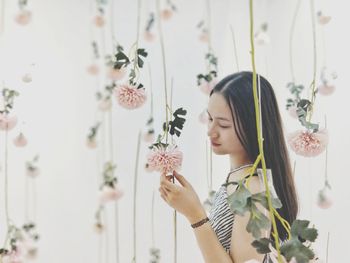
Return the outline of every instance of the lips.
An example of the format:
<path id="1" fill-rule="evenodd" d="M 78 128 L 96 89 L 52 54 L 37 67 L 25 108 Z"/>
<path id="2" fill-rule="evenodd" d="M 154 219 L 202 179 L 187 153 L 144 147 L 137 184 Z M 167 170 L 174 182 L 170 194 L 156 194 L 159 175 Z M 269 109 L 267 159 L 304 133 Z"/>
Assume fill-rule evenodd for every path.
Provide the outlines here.
<path id="1" fill-rule="evenodd" d="M 216 147 L 221 145 L 215 142 L 211 141 L 212 146 L 215 146 Z"/>

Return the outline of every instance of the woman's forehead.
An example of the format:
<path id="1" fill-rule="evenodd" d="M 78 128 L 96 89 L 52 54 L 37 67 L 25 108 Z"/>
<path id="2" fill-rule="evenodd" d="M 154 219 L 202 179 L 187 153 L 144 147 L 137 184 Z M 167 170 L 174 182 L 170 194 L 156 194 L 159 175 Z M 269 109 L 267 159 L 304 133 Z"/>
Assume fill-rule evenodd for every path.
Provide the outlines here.
<path id="1" fill-rule="evenodd" d="M 232 119 L 232 115 L 231 110 L 224 97 L 219 93 L 216 93 L 212 94 L 209 100 L 208 107 L 208 112 L 211 117 L 221 119 L 226 119 L 230 120 Z"/>

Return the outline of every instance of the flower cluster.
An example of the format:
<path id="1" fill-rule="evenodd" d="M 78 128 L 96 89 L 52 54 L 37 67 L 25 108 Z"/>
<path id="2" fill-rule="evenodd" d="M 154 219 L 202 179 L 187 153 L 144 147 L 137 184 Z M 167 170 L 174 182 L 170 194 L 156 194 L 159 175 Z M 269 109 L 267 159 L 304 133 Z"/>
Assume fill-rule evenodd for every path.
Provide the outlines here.
<path id="1" fill-rule="evenodd" d="M 216 76 L 217 78 L 217 58 L 212 52 L 208 52 L 205 56 L 208 66 L 209 71 L 205 74 L 198 74 L 197 77 L 197 85 L 204 94 L 209 95 L 211 91 L 214 87 L 216 85 L 217 81 Z"/>
<path id="2" fill-rule="evenodd" d="M 28 1 L 26 0 L 20 0 L 18 1 L 19 7 L 19 11 L 17 15 L 15 16 L 15 20 L 19 25 L 23 26 L 27 25 L 31 21 L 32 15 L 32 13 L 27 9 Z"/>
<path id="3" fill-rule="evenodd" d="M 100 125 L 99 121 L 98 123 L 91 127 L 90 130 L 89 134 L 88 134 L 86 143 L 87 147 L 91 148 L 92 149 L 97 147 L 96 136 L 97 138 L 97 133 L 99 129 Z"/>
<path id="4" fill-rule="evenodd" d="M 152 148 L 150 152 L 148 153 L 147 160 L 148 165 L 151 170 L 157 171 L 163 174 L 167 174 L 171 173 L 175 170 L 179 170 L 182 164 L 183 155 L 176 145 L 160 145 Z"/>
<path id="5" fill-rule="evenodd" d="M 14 128 L 16 126 L 17 122 L 17 118 L 16 116 L 12 116 L 11 117 L 10 112 L 13 108 L 14 100 L 15 97 L 19 95 L 17 91 L 4 88 L 2 91 L 3 102 L 1 106 L 0 113 L 0 130 L 10 130 Z"/>
<path id="6" fill-rule="evenodd" d="M 100 187 L 99 196 L 99 200 L 100 204 L 104 204 L 110 201 L 116 201 L 120 199 L 124 193 L 118 188 L 117 183 L 117 179 L 114 175 L 114 172 L 116 167 L 111 162 L 107 162 L 104 166 L 103 177 L 103 182 Z"/>

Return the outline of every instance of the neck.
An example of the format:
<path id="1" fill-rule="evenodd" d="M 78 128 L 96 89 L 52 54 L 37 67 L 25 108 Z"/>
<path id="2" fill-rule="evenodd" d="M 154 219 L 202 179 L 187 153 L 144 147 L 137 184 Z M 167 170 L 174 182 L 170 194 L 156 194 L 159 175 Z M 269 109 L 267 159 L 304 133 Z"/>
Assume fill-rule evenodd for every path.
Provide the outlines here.
<path id="1" fill-rule="evenodd" d="M 253 165 L 251 161 L 247 158 L 240 156 L 236 156 L 230 155 L 230 159 L 231 167 L 230 172 L 232 172 L 230 175 L 230 179 L 236 181 L 237 181 L 241 179 L 248 174 L 249 170 L 250 169 L 251 169 Z M 243 167 L 246 166 L 248 167 Z"/>

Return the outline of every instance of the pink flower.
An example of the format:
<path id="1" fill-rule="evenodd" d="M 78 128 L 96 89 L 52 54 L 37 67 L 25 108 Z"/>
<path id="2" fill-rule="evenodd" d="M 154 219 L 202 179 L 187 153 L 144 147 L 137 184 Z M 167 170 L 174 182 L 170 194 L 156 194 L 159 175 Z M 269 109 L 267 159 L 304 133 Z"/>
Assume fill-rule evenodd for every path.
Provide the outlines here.
<path id="1" fill-rule="evenodd" d="M 153 42 L 155 39 L 155 35 L 151 32 L 147 30 L 144 32 L 144 39 L 149 42 Z"/>
<path id="2" fill-rule="evenodd" d="M 290 116 L 296 119 L 297 117 L 298 119 L 297 108 L 296 106 L 291 106 L 290 108 L 289 106 L 288 112 Z"/>
<path id="3" fill-rule="evenodd" d="M 33 167 L 31 168 L 27 168 L 26 171 L 27 176 L 34 178 L 38 176 L 40 173 L 40 172 L 39 168 Z"/>
<path id="4" fill-rule="evenodd" d="M 163 146 L 155 147 L 149 152 L 147 158 L 147 162 L 150 168 L 163 174 L 167 174 L 171 173 L 175 170 L 177 170 L 181 168 L 183 156 L 182 152 L 180 151 L 176 145 L 167 146 L 169 147 L 164 148 Z"/>
<path id="5" fill-rule="evenodd" d="M 327 95 L 331 95 L 334 91 L 335 90 L 335 86 L 333 85 L 323 84 L 317 87 L 319 88 L 317 90 L 319 94 L 327 96 Z"/>
<path id="6" fill-rule="evenodd" d="M 97 143 L 95 139 L 90 139 L 88 138 L 86 142 L 87 147 L 91 149 L 95 149 L 97 147 Z"/>
<path id="7" fill-rule="evenodd" d="M 91 75 L 97 75 L 99 72 L 99 68 L 97 64 L 92 64 L 87 67 L 87 72 Z"/>
<path id="8" fill-rule="evenodd" d="M 123 195 L 123 192 L 119 189 L 115 187 L 107 186 L 109 185 L 104 185 L 102 189 L 100 190 L 99 195 L 99 200 L 101 204 L 103 204 L 110 201 L 116 201 L 120 199 Z"/>
<path id="9" fill-rule="evenodd" d="M 107 74 L 108 78 L 112 79 L 112 80 L 116 81 L 120 80 L 124 78 L 126 74 L 126 69 L 124 67 L 119 69 L 116 69 L 112 67 L 110 67 Z"/>
<path id="10" fill-rule="evenodd" d="M 211 91 L 215 86 L 217 84 L 217 80 L 216 79 L 212 79 L 210 82 L 204 81 L 199 85 L 200 89 L 204 94 L 209 95 Z"/>
<path id="11" fill-rule="evenodd" d="M 111 99 L 104 99 L 100 101 L 98 105 L 99 110 L 103 111 L 106 112 L 104 111 L 109 111 L 111 109 L 112 103 Z"/>
<path id="12" fill-rule="evenodd" d="M 101 28 L 102 27 L 105 25 L 105 21 L 104 17 L 100 15 L 96 15 L 93 19 L 93 23 L 96 24 L 94 25 Z"/>
<path id="13" fill-rule="evenodd" d="M 14 145 L 18 147 L 23 147 L 27 145 L 27 140 L 23 134 L 24 133 L 20 133 L 13 141 Z"/>
<path id="14" fill-rule="evenodd" d="M 200 114 L 199 117 L 199 121 L 203 124 L 207 124 L 208 122 L 208 115 L 207 110 L 203 110 Z"/>
<path id="15" fill-rule="evenodd" d="M 209 42 L 209 34 L 206 32 L 202 32 L 199 36 L 199 40 L 202 42 L 207 43 Z"/>
<path id="16" fill-rule="evenodd" d="M 318 13 L 318 18 L 317 16 L 318 22 L 321 25 L 325 25 L 329 23 L 331 19 L 331 16 L 327 16 L 322 14 L 323 13 Z"/>
<path id="17" fill-rule="evenodd" d="M 317 204 L 320 208 L 325 209 L 327 209 L 331 207 L 333 203 L 332 199 L 331 199 L 327 190 L 325 189 L 323 189 L 319 191 L 318 196 Z"/>
<path id="18" fill-rule="evenodd" d="M 168 20 L 172 17 L 173 13 L 171 9 L 163 9 L 161 12 L 161 18 L 164 20 Z"/>
<path id="19" fill-rule="evenodd" d="M 115 89 L 115 93 L 118 103 L 123 107 L 127 109 L 135 109 L 140 107 L 144 104 L 146 100 L 146 96 L 145 89 L 143 88 L 139 88 L 139 89 L 135 86 L 125 84 L 119 86 Z"/>
<path id="20" fill-rule="evenodd" d="M 292 133 L 288 136 L 288 142 L 291 148 L 296 154 L 301 155 L 307 157 L 312 157 L 316 156 L 320 154 L 325 150 L 328 143 L 328 134 L 326 130 L 321 130 L 317 132 L 303 131 L 299 130 Z"/>
<path id="21" fill-rule="evenodd" d="M 12 116 L 12 117 L 6 114 L 0 114 L 0 130 L 10 130 L 14 128 L 16 126 L 17 122 L 17 118 L 16 116 Z"/>
<path id="22" fill-rule="evenodd" d="M 22 77 L 22 81 L 26 83 L 28 83 L 32 82 L 32 78 L 31 74 L 28 73 L 26 74 Z"/>
<path id="23" fill-rule="evenodd" d="M 148 143 L 150 143 L 154 142 L 155 138 L 155 135 L 153 131 L 148 131 L 144 133 L 143 136 L 143 140 Z"/>
<path id="24" fill-rule="evenodd" d="M 144 167 L 145 171 L 149 173 L 154 172 L 155 171 L 153 167 L 151 167 L 147 162 Z"/>
<path id="25" fill-rule="evenodd" d="M 7 254 L 2 257 L 2 263 L 22 263 L 24 262 L 21 256 L 17 251 L 13 250 L 11 252 Z"/>
<path id="26" fill-rule="evenodd" d="M 15 16 L 15 20 L 19 25 L 23 25 L 23 26 L 28 24 L 31 20 L 32 15 L 30 11 L 26 10 L 22 10 Z"/>
<path id="27" fill-rule="evenodd" d="M 100 223 L 96 223 L 94 226 L 94 229 L 97 234 L 101 234 L 104 230 L 104 226 Z"/>

